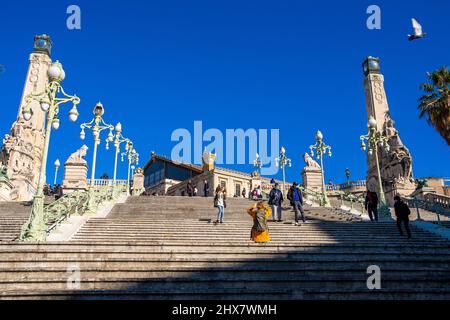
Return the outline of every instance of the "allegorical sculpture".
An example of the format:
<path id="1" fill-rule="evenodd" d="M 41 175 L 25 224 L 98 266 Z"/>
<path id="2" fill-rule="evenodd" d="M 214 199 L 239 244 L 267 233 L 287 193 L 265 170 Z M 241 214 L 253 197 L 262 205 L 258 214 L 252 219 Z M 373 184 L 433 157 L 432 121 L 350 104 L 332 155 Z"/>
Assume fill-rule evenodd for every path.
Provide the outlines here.
<path id="1" fill-rule="evenodd" d="M 217 155 L 207 151 L 205 147 L 202 159 L 203 165 L 203 170 L 204 172 L 208 171 L 212 171 L 214 168 L 214 164 L 216 156 Z"/>
<path id="2" fill-rule="evenodd" d="M 44 148 L 44 131 L 45 113 L 37 102 L 33 102 L 29 105 L 33 113 L 33 117 L 31 121 L 25 121 L 22 114 L 22 108 L 26 102 L 25 97 L 31 93 L 37 94 L 43 92 L 48 81 L 47 71 L 52 61 L 50 57 L 52 43 L 50 38 L 46 35 L 35 36 L 34 43 L 34 49 L 29 58 L 29 66 L 23 90 L 22 97 L 19 107 L 17 118 L 13 124 L 9 134 L 4 136 L 2 149 L 0 155 L 0 162 L 7 167 L 7 173 L 13 188 L 10 200 L 27 201 L 32 199 L 36 191 L 39 178 L 43 148 Z"/>
<path id="3" fill-rule="evenodd" d="M 78 190 L 87 190 L 88 188 L 87 178 L 88 166 L 87 161 L 83 158 L 86 156 L 88 148 L 85 144 L 79 149 L 70 155 L 70 156 L 65 163 L 64 168 L 64 179 L 62 185 L 64 193 L 69 193 Z"/>
<path id="4" fill-rule="evenodd" d="M 393 198 L 397 193 L 404 196 L 409 196 L 415 189 L 412 166 L 412 158 L 409 151 L 400 138 L 399 133 L 394 126 L 394 122 L 391 116 L 384 87 L 384 78 L 380 71 L 379 58 L 369 57 L 364 61 L 363 66 L 365 77 L 364 82 L 364 86 L 366 93 L 366 113 L 368 121 L 370 116 L 374 117 L 377 122 L 377 130 L 387 137 L 390 148 L 388 152 L 380 149 L 378 151 L 383 188 L 387 202 L 391 205 L 393 204 Z M 376 169 L 375 157 L 368 155 L 367 159 L 368 169 L 366 185 L 369 190 L 378 190 L 378 181 Z"/>
<path id="5" fill-rule="evenodd" d="M 303 169 L 301 173 L 304 187 L 314 191 L 321 192 L 322 186 L 321 166 L 306 152 L 303 156 L 304 161 L 306 165 Z"/>

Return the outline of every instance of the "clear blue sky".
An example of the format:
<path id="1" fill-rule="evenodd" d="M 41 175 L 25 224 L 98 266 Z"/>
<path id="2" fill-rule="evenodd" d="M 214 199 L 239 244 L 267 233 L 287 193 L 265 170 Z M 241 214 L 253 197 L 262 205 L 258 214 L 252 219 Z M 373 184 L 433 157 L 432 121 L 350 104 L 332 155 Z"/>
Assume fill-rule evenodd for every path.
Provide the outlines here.
<path id="1" fill-rule="evenodd" d="M 193 130 L 193 120 L 202 120 L 205 128 L 274 128 L 280 128 L 281 141 L 294 163 L 287 173 L 288 180 L 300 180 L 300 173 L 304 164 L 301 156 L 314 141 L 315 131 L 320 128 L 324 132 L 325 141 L 333 147 L 333 158 L 326 160 L 326 176 L 336 182 L 343 182 L 345 167 L 351 168 L 352 179 L 364 179 L 366 171 L 365 155 L 359 150 L 359 135 L 366 132 L 365 100 L 361 64 L 367 55 L 380 57 L 391 112 L 402 139 L 412 153 L 414 177 L 435 176 L 450 176 L 449 148 L 441 137 L 423 120 L 418 119 L 417 100 L 420 95 L 419 84 L 425 80 L 425 73 L 449 63 L 450 2 L 439 0 L 417 1 L 274 1 L 194 0 L 134 1 L 57 1 L 32 2 L 2 1 L 0 7 L 0 31 L 2 38 L 0 62 L 6 69 L 0 77 L 0 131 L 3 136 L 15 119 L 27 68 L 27 61 L 35 34 L 46 33 L 52 37 L 54 44 L 52 58 L 60 60 L 64 65 L 67 76 L 63 84 L 67 92 L 81 96 L 80 119 L 77 124 L 69 123 L 66 117 L 68 109 L 62 110 L 60 131 L 53 132 L 49 157 L 50 171 L 56 158 L 63 161 L 84 143 L 78 139 L 80 123 L 91 119 L 93 105 L 100 99 L 106 108 L 105 120 L 111 122 L 122 121 L 125 135 L 133 139 L 144 163 L 149 159 L 151 150 L 169 155 L 175 143 L 170 141 L 171 132 L 179 127 Z M 382 30 L 367 30 L 366 25 L 366 8 L 372 4 L 380 5 L 382 12 Z M 71 4 L 79 5 L 82 12 L 82 29 L 73 31 L 66 28 L 66 7 Z M 411 43 L 406 40 L 411 17 L 416 17 L 430 35 L 425 39 Z M 99 154 L 97 176 L 107 171 L 112 176 L 113 151 L 106 152 L 102 146 Z M 252 166 L 231 166 L 235 169 L 250 171 Z M 123 178 L 126 174 L 125 164 L 118 171 Z"/>

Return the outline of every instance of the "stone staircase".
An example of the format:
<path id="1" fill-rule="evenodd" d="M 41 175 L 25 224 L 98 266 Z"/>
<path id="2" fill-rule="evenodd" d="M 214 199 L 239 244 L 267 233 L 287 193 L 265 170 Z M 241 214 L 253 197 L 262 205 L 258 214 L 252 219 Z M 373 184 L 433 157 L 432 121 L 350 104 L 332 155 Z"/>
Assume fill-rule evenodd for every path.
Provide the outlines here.
<path id="1" fill-rule="evenodd" d="M 0 202 L 0 241 L 11 241 L 16 240 L 19 238 L 22 226 L 26 222 L 30 215 L 31 210 L 31 206 L 29 203 L 17 202 Z"/>
<path id="2" fill-rule="evenodd" d="M 39 244 L 12 242 L 0 245 L 0 298 L 9 299 L 238 299 L 450 299 L 450 243 L 438 236 L 413 228 L 413 239 L 400 238 L 393 222 L 374 223 L 363 221 L 338 211 L 319 208 L 307 208 L 306 213 L 309 223 L 297 227 L 292 224 L 293 214 L 291 210 L 284 211 L 285 223 L 270 223 L 271 244 L 257 244 L 250 241 L 249 236 L 252 223 L 245 210 L 250 204 L 249 200 L 230 198 L 227 202 L 224 224 L 214 225 L 215 213 L 211 198 L 163 197 L 130 197 L 125 204 L 117 204 L 106 218 L 91 218 L 69 242 Z M 371 264 L 381 267 L 381 290 L 368 290 L 366 283 L 369 276 L 366 271 Z M 68 282 L 74 275 L 73 270 L 79 270 L 80 279 L 79 288 Z"/>

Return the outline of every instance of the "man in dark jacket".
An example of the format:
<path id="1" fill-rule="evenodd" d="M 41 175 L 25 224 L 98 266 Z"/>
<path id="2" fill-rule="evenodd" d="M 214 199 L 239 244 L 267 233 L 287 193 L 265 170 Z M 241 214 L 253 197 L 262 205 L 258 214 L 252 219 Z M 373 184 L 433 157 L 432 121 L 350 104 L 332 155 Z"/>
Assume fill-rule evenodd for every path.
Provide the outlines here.
<path id="1" fill-rule="evenodd" d="M 209 191 L 209 184 L 208 180 L 204 180 L 204 197 L 208 197 Z"/>
<path id="2" fill-rule="evenodd" d="M 371 192 L 373 191 L 368 190 L 366 195 L 365 202 L 365 209 L 367 210 L 369 217 L 371 221 L 378 221 L 378 213 L 377 209 L 378 205 L 378 197 L 376 192 Z"/>
<path id="3" fill-rule="evenodd" d="M 399 196 L 397 194 L 394 198 L 395 202 L 394 206 L 395 212 L 395 214 L 397 218 L 397 226 L 401 236 L 403 236 L 402 224 L 402 222 L 404 226 L 409 240 L 411 237 L 411 232 L 409 226 L 409 220 L 410 210 L 407 204 L 401 200 Z"/>
<path id="4" fill-rule="evenodd" d="M 277 183 L 276 182 L 273 188 L 270 192 L 269 195 L 269 199 L 268 203 L 271 207 L 272 211 L 272 217 L 273 221 L 276 221 L 281 222 L 282 220 L 282 208 L 281 206 L 284 199 L 283 200 L 283 195 L 281 191 L 279 189 L 279 184 Z"/>
<path id="5" fill-rule="evenodd" d="M 306 223 L 306 221 L 303 208 L 303 202 L 302 195 L 301 191 L 298 186 L 298 183 L 294 182 L 288 192 L 287 197 L 294 209 L 295 213 L 295 225 L 299 227 L 299 213 L 301 216 L 301 218 L 304 223 Z"/>

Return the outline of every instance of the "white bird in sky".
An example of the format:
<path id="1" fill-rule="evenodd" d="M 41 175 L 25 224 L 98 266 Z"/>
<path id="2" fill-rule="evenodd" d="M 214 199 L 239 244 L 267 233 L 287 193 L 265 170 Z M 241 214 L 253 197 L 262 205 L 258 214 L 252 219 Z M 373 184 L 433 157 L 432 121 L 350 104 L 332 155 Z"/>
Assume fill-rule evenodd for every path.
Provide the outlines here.
<path id="1" fill-rule="evenodd" d="M 412 21 L 412 25 L 414 30 L 414 34 L 412 35 L 408 35 L 408 40 L 411 41 L 419 39 L 424 37 L 428 34 L 424 33 L 423 32 L 421 24 L 415 19 L 413 18 L 410 20 Z"/>

